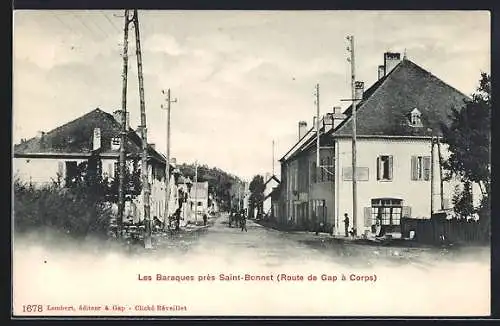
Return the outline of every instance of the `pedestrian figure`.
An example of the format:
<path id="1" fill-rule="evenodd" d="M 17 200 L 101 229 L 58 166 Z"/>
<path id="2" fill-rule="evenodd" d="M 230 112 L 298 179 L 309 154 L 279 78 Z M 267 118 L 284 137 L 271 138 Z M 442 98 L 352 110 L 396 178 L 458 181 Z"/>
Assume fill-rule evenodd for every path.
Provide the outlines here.
<path id="1" fill-rule="evenodd" d="M 349 235 L 349 221 L 348 214 L 346 213 L 343 215 L 345 216 L 344 220 L 345 228 L 345 237 L 348 237 Z"/>
<path id="2" fill-rule="evenodd" d="M 179 231 L 180 229 L 180 220 L 181 212 L 180 208 L 177 208 L 174 214 L 175 216 L 176 225 L 175 226 L 176 231 Z"/>
<path id="3" fill-rule="evenodd" d="M 205 214 L 204 213 L 203 218 L 204 226 L 206 226 L 207 222 L 207 215 Z"/>
<path id="4" fill-rule="evenodd" d="M 241 231 L 245 230 L 247 233 L 246 220 L 245 215 L 242 214 L 241 217 L 240 221 Z"/>

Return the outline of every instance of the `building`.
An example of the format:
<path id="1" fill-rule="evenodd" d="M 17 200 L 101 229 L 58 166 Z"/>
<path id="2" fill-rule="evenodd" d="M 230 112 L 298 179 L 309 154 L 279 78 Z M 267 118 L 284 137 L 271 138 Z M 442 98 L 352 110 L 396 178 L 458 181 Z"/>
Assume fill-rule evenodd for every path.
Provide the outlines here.
<path id="1" fill-rule="evenodd" d="M 264 214 L 268 216 L 272 216 L 273 215 L 272 208 L 272 193 L 280 183 L 280 180 L 274 175 L 266 175 L 265 186 L 264 196 L 263 209 Z"/>
<path id="2" fill-rule="evenodd" d="M 208 186 L 208 181 L 203 182 L 197 182 L 193 183 L 189 194 L 190 210 L 193 214 L 194 219 L 198 219 L 194 215 L 194 211 L 198 215 L 208 214 L 208 203 L 209 199 Z"/>
<path id="3" fill-rule="evenodd" d="M 63 187 L 73 180 L 78 173 L 78 164 L 88 160 L 94 153 L 99 157 L 102 168 L 102 176 L 114 179 L 117 174 L 120 145 L 120 139 L 122 111 L 118 110 L 110 114 L 98 108 L 49 132 L 39 132 L 38 136 L 20 143 L 14 146 L 13 175 L 21 181 L 31 184 L 36 187 L 48 184 L 55 181 L 60 181 Z M 163 221 L 164 214 L 165 192 L 165 173 L 166 161 L 163 155 L 157 152 L 154 144 L 148 144 L 148 173 L 151 190 L 151 218 L 156 217 Z M 141 138 L 137 132 L 130 128 L 128 116 L 127 117 L 128 136 L 126 146 L 127 160 L 127 166 L 130 171 L 141 167 L 142 142 Z M 142 202 L 143 198 L 142 193 L 132 201 L 127 201 L 124 215 L 124 219 L 143 220 Z M 172 176 L 171 187 L 175 189 L 175 180 Z M 171 193 L 177 193 L 177 189 Z"/>
<path id="4" fill-rule="evenodd" d="M 378 216 L 388 231 L 399 232 L 401 217 L 430 218 L 432 205 L 434 211 L 451 208 L 451 198 L 456 182 L 444 182 L 440 175 L 439 155 L 444 160 L 449 155 L 444 144 L 439 147 L 431 145 L 432 136 L 441 137 L 441 123 L 448 124 L 451 107 L 460 108 L 468 97 L 411 61 L 397 53 L 384 53 L 384 64 L 378 67 L 378 80 L 365 91 L 363 82 L 356 82 L 357 116 L 357 218 L 355 227 L 358 235 L 370 232 Z M 353 227 L 352 154 L 352 105 L 343 112 L 337 106 L 320 119 L 320 167 L 316 167 L 316 128 L 307 129 L 306 122 L 299 122 L 299 140 L 281 159 L 280 223 L 289 223 L 307 228 L 322 222 L 325 229 L 339 235 L 344 233 L 343 215 L 347 213 Z"/>

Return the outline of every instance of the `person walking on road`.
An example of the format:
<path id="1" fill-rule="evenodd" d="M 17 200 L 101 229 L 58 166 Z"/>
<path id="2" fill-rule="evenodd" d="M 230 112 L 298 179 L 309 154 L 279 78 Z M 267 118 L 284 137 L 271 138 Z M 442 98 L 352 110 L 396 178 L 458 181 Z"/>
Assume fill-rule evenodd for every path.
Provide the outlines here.
<path id="1" fill-rule="evenodd" d="M 345 216 L 344 221 L 345 233 L 345 237 L 348 237 L 349 235 L 349 221 L 348 214 L 346 213 L 343 215 Z"/>
<path id="2" fill-rule="evenodd" d="M 204 214 L 203 217 L 204 226 L 208 225 L 207 224 L 207 214 Z"/>
<path id="3" fill-rule="evenodd" d="M 245 214 L 241 214 L 240 221 L 241 231 L 245 230 L 245 232 L 249 232 L 247 231 L 246 222 L 246 218 Z"/>

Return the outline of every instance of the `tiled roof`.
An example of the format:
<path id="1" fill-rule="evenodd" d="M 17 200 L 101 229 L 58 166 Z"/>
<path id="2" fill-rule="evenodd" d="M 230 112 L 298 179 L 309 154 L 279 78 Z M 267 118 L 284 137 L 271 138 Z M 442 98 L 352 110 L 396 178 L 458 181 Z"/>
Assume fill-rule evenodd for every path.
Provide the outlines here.
<path id="1" fill-rule="evenodd" d="M 357 106 L 356 129 L 359 136 L 420 136 L 441 135 L 440 123 L 450 123 L 449 116 L 452 107 L 461 108 L 468 97 L 411 61 L 404 59 L 386 76 L 378 81 L 364 93 L 363 99 Z M 344 113 L 348 115 L 347 119 L 331 132 L 334 136 L 352 136 L 352 105 Z M 416 108 L 421 112 L 422 127 L 414 127 L 409 124 L 409 113 Z"/>
<path id="2" fill-rule="evenodd" d="M 87 154 L 91 153 L 93 144 L 93 134 L 95 128 L 100 128 L 101 136 L 101 153 L 105 153 L 110 155 L 117 154 L 120 150 L 111 150 L 111 138 L 120 136 L 120 125 L 112 115 L 97 108 L 86 114 L 46 133 L 41 138 L 35 137 L 14 146 L 14 155 L 25 154 L 23 155 L 48 153 L 55 154 Z M 127 138 L 126 149 L 128 155 L 135 156 L 140 155 L 141 151 L 141 138 L 133 129 L 129 129 L 128 140 Z M 154 158 L 161 162 L 165 162 L 165 158 L 153 148 L 149 146 L 148 151 L 149 156 Z"/>
<path id="3" fill-rule="evenodd" d="M 452 107 L 459 108 L 463 106 L 465 100 L 470 99 L 465 95 L 408 59 L 403 59 L 390 73 L 374 83 L 371 87 L 364 91 L 363 98 L 357 105 L 356 126 L 358 136 L 389 136 L 412 137 L 422 137 L 434 135 L 441 135 L 441 123 L 448 124 L 450 121 L 449 116 Z M 346 119 L 334 129 L 320 136 L 323 142 L 325 136 L 331 135 L 339 137 L 352 136 L 352 105 L 345 110 Z M 302 145 L 294 148 L 282 157 L 280 161 L 287 161 L 315 145 L 316 134 L 312 133 L 306 141 L 301 141 Z M 422 126 L 410 126 L 409 121 L 409 113 L 416 108 L 421 112 L 421 118 Z"/>

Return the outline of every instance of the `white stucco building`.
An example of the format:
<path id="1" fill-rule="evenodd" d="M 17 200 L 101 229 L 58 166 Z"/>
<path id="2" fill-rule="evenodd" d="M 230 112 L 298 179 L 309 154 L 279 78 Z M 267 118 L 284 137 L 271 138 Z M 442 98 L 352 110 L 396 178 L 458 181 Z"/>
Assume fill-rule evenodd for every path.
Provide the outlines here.
<path id="1" fill-rule="evenodd" d="M 441 125 L 450 123 L 451 108 L 461 108 L 468 97 L 411 61 L 397 53 L 384 53 L 384 65 L 378 67 L 378 80 L 365 91 L 363 82 L 356 82 L 356 121 L 357 137 L 356 148 L 357 184 L 356 227 L 358 235 L 369 232 L 378 217 L 389 231 L 399 232 L 401 217 L 418 218 L 429 218 L 432 213 L 451 208 L 454 188 L 461 184 L 455 180 L 448 182 L 441 179 L 440 159 L 445 160 L 449 154 L 444 144 L 431 146 L 432 141 L 442 136 Z M 352 141 L 352 105 L 343 112 L 337 107 L 320 119 L 320 167 L 316 167 L 316 128 L 307 129 L 305 121 L 299 122 L 299 140 L 281 159 L 280 222 L 307 225 L 322 222 L 327 230 L 334 229 L 334 234 L 344 234 L 344 213 L 350 218 L 349 228 L 353 227 Z M 476 205 L 481 199 L 479 189 L 473 189 Z"/>

